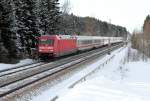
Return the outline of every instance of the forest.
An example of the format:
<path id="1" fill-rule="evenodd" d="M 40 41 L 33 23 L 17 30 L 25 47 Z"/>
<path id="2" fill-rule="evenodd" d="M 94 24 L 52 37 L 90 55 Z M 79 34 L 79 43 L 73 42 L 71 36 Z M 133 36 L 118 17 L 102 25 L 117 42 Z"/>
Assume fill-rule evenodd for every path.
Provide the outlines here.
<path id="1" fill-rule="evenodd" d="M 125 27 L 120 26 L 111 24 L 107 22 L 91 17 L 83 17 L 77 16 L 73 14 L 69 14 L 61 11 L 60 8 L 59 4 L 59 0 L 1 0 L 0 3 L 0 56 L 0 62 L 7 63 L 15 63 L 24 58 L 31 58 L 32 53 L 33 52 L 31 51 L 36 49 L 37 39 L 37 37 L 43 35 L 47 34 L 48 35 L 56 34 L 83 35 L 102 36 L 119 37 L 126 37 L 129 32 L 127 31 Z"/>

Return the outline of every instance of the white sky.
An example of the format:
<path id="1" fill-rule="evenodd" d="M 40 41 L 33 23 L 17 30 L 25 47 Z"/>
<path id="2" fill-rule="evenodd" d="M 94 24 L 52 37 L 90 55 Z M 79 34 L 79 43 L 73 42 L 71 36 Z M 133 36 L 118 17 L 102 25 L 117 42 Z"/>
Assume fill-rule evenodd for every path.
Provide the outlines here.
<path id="1" fill-rule="evenodd" d="M 131 32 L 135 29 L 140 29 L 142 26 L 147 15 L 150 14 L 150 0 L 70 0 L 71 6 L 72 7 L 71 12 L 72 13 L 79 16 L 90 16 L 95 17 L 103 21 L 107 21 L 108 23 L 111 19 L 111 23 L 116 25 L 120 25 L 125 27 Z M 66 1 L 64 0 L 60 0 L 60 2 Z"/>

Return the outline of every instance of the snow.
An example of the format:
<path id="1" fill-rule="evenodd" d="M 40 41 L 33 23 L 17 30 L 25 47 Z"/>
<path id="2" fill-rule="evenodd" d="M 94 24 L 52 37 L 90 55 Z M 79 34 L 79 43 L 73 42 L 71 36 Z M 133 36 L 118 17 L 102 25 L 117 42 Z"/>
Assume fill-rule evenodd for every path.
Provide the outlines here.
<path id="1" fill-rule="evenodd" d="M 150 69 L 150 68 L 146 68 L 149 66 L 145 66 L 145 68 L 142 67 L 137 69 L 137 65 L 140 66 L 139 64 L 144 64 L 141 62 L 136 64 L 134 63 L 130 63 L 125 67 L 132 67 L 134 68 L 130 69 L 128 77 L 122 80 L 117 77 L 118 76 L 116 72 L 116 71 L 109 74 L 106 73 L 106 71 L 101 74 L 99 71 L 93 78 L 89 79 L 86 81 L 77 85 L 66 94 L 62 96 L 55 101 L 101 101 L 99 100 L 104 101 L 149 101 L 150 97 L 150 84 L 149 77 L 150 75 L 148 70 Z M 146 75 L 138 75 L 144 73 Z M 147 73 L 145 71 L 146 69 Z M 141 71 L 142 69 L 142 73 Z M 114 79 L 115 77 L 115 81 Z M 133 67 L 134 66 L 136 67 Z M 138 79 L 139 78 L 141 79 Z"/>
<path id="2" fill-rule="evenodd" d="M 112 53 L 110 54 L 112 55 L 106 55 L 105 57 L 101 57 L 101 59 L 100 59 L 94 63 L 90 65 L 87 65 L 83 70 L 79 72 L 74 75 L 70 76 L 70 78 L 66 80 L 65 80 L 62 82 L 56 85 L 50 89 L 49 89 L 46 91 L 45 91 L 38 96 L 33 97 L 31 101 L 42 101 L 40 100 L 49 101 L 51 99 L 52 99 L 57 96 L 64 93 L 64 92 L 68 91 L 70 87 L 72 87 L 75 83 L 88 74 L 92 71 L 93 71 L 97 68 L 101 66 L 99 65 L 103 65 L 103 63 L 106 63 L 104 62 L 110 59 L 116 54 L 123 49 L 125 48 L 121 48 L 117 50 Z"/>
<path id="3" fill-rule="evenodd" d="M 32 63 L 35 62 L 31 59 L 24 59 L 19 62 L 20 63 L 14 64 L 8 64 L 0 63 L 0 70 L 2 70 L 15 67 L 18 66 L 19 66 Z"/>
<path id="4" fill-rule="evenodd" d="M 109 63 L 102 68 L 96 73 L 89 77 L 87 81 L 77 84 L 74 88 L 70 90 L 66 93 L 62 94 L 56 101 L 149 101 L 150 97 L 150 60 L 149 60 L 146 62 L 141 61 L 131 62 L 125 63 L 126 59 L 127 51 L 128 53 L 128 48 L 127 48 L 120 52 L 121 53 L 116 54 L 115 58 Z"/>
<path id="5" fill-rule="evenodd" d="M 144 85 L 145 86 L 133 84 L 126 84 L 128 83 L 123 84 L 119 82 L 115 81 L 107 80 L 107 78 L 103 77 L 104 78 L 100 77 L 102 78 L 92 79 L 94 80 L 89 80 L 80 84 L 76 86 L 72 89 L 65 95 L 61 97 L 57 100 L 55 101 L 143 101 L 144 97 L 147 96 L 148 98 L 150 90 L 149 90 L 145 88 L 142 88 L 146 86 Z M 146 100 L 148 101 L 148 99 Z M 143 89 L 140 89 L 141 88 Z"/>
<path id="6" fill-rule="evenodd" d="M 124 66 L 126 66 L 126 68 L 130 68 L 130 71 L 128 73 L 129 78 L 126 78 L 127 81 L 142 82 L 146 82 L 150 83 L 150 77 L 149 79 L 150 73 L 150 61 L 146 62 L 140 61 L 136 62 L 130 62 Z"/>
<path id="7" fill-rule="evenodd" d="M 150 66 L 150 59 L 144 62 L 140 59 L 136 58 L 136 59 L 131 57 L 136 55 L 137 51 L 129 48 L 129 45 L 128 47 L 124 47 L 116 50 L 109 55 L 102 57 L 93 63 L 89 65 L 85 65 L 85 69 L 74 74 L 68 78 L 42 92 L 39 92 L 39 94 L 31 98 L 33 99 L 26 99 L 29 101 L 54 101 L 54 99 L 57 101 L 149 101 L 150 97 Z M 132 61 L 135 60 L 137 61 Z"/>

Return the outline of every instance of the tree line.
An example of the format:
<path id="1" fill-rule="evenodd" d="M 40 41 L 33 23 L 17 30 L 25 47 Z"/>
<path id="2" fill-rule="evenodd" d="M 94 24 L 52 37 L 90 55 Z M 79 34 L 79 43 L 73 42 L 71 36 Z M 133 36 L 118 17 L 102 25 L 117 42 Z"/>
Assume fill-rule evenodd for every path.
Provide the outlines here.
<path id="1" fill-rule="evenodd" d="M 143 26 L 142 31 L 138 32 L 139 31 L 134 31 L 132 37 L 131 36 L 132 47 L 138 50 L 145 55 L 149 57 L 150 57 L 150 15 L 146 15 L 148 16 L 145 18 Z"/>
<path id="2" fill-rule="evenodd" d="M 89 17 L 79 17 L 72 14 L 68 14 L 60 11 L 58 0 L 1 0 L 0 3 L 0 56 L 0 62 L 5 62 L 9 63 L 12 62 L 16 63 L 19 59 L 28 57 L 32 55 L 32 49 L 36 48 L 37 41 L 36 37 L 47 34 L 69 34 L 86 35 L 90 35 L 111 36 L 125 36 L 127 35 L 127 31 L 125 27 L 118 26 L 101 21 L 95 18 Z"/>
<path id="3" fill-rule="evenodd" d="M 114 25 L 104 21 L 102 21 L 98 19 L 91 17 L 82 17 L 76 16 L 72 14 L 62 14 L 61 19 L 63 21 L 59 21 L 61 22 L 61 27 L 59 32 L 61 32 L 63 34 L 73 34 L 75 33 L 79 35 L 87 35 L 100 36 L 117 37 L 126 37 L 128 32 L 125 27 Z"/>

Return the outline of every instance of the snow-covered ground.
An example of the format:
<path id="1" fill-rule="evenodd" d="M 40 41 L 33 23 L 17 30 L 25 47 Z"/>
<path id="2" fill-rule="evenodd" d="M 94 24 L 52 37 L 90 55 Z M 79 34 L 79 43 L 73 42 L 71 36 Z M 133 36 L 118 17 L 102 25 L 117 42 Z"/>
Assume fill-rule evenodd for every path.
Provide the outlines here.
<path id="1" fill-rule="evenodd" d="M 21 60 L 19 63 L 15 64 L 8 64 L 0 63 L 0 70 L 2 70 L 15 67 L 18 66 L 19 66 L 32 63 L 35 62 L 31 59 L 23 59 L 25 60 Z"/>
<path id="2" fill-rule="evenodd" d="M 88 66 L 83 70 L 73 75 L 68 79 L 43 92 L 40 95 L 33 97 L 31 101 L 50 101 L 54 98 L 57 97 L 56 101 L 149 101 L 150 99 L 150 59 L 145 62 L 144 62 L 139 59 L 135 59 L 132 57 L 133 55 L 136 51 L 127 47 L 125 48 L 121 48 L 111 53 L 111 55 L 108 55 Z M 79 82 L 75 83 L 75 82 L 81 80 L 79 79 L 84 78 Z M 107 63 L 105 61 L 109 59 L 110 59 Z M 92 74 L 89 72 L 93 71 L 93 73 Z M 90 73 L 90 75 L 86 76 L 86 75 Z M 132 61 L 134 60 L 139 60 L 137 61 Z"/>
<path id="3" fill-rule="evenodd" d="M 98 59 L 93 63 L 89 65 L 90 64 L 82 66 L 85 67 L 82 71 L 78 71 L 74 74 L 73 74 L 66 79 L 62 80 L 61 82 L 54 85 L 48 89 L 41 92 L 41 91 L 37 94 L 32 93 L 34 95 L 20 100 L 31 101 L 51 101 L 52 99 L 58 101 L 150 101 L 150 59 L 145 59 L 143 60 L 148 60 L 143 62 L 141 58 L 142 58 L 142 55 L 138 55 L 140 54 L 136 51 L 137 50 L 131 49 L 129 45 L 128 47 L 123 47 L 116 50 L 109 55 L 107 55 Z M 33 60 L 27 59 L 26 60 L 20 61 L 20 63 L 12 65 L 13 64 L 0 64 L 0 70 L 8 68 L 33 62 Z M 20 101 L 19 99 L 16 101 Z"/>
<path id="4" fill-rule="evenodd" d="M 70 90 L 71 87 L 78 81 L 83 77 L 95 70 L 96 68 L 100 68 L 103 64 L 103 63 L 107 64 L 105 62 L 110 59 L 114 59 L 112 57 L 120 51 L 124 49 L 125 48 L 121 48 L 117 50 L 112 53 L 110 54 L 112 55 L 106 55 L 105 57 L 101 57 L 96 61 L 93 63 L 89 65 L 83 65 L 84 69 L 81 71 L 80 71 L 77 73 L 70 76 L 68 80 L 68 78 L 65 80 L 61 82 L 41 93 L 40 91 L 39 95 L 32 98 L 31 99 L 30 101 L 50 101 L 57 96 L 59 96 L 63 94 L 69 90 Z M 33 95 L 35 95 L 34 93 Z"/>
<path id="5" fill-rule="evenodd" d="M 150 101 L 150 60 L 148 60 L 144 62 L 143 61 L 139 59 L 139 61 L 131 61 L 133 57 L 130 57 L 130 55 L 132 56 L 133 55 L 132 52 L 136 51 L 134 50 L 130 50 L 131 51 L 129 54 L 129 49 L 127 48 L 124 49 L 124 50 L 117 54 L 115 56 L 112 61 L 99 70 L 91 76 L 90 75 L 86 81 L 76 85 L 73 89 L 71 89 L 66 93 L 60 95 L 56 101 Z"/>

